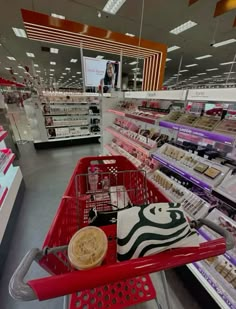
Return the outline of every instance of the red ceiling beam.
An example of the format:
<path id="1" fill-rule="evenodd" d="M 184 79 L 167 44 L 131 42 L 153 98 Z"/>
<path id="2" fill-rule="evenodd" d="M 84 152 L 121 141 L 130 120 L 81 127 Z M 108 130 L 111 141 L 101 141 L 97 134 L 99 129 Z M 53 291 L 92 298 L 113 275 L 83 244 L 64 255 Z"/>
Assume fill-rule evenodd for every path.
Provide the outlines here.
<path id="1" fill-rule="evenodd" d="M 236 9 L 236 0 L 221 0 L 217 2 L 214 14 L 214 17 L 216 17 L 226 13 L 234 9 Z"/>
<path id="2" fill-rule="evenodd" d="M 190 6 L 197 2 L 199 0 L 189 0 L 189 6 Z"/>

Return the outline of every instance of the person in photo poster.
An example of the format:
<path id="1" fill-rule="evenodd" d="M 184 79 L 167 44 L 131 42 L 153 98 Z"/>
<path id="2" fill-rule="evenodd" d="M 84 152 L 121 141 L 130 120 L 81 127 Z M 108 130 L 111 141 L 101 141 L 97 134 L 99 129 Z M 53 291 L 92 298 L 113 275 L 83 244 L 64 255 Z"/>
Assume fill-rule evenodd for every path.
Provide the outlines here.
<path id="1" fill-rule="evenodd" d="M 117 87 L 119 71 L 119 64 L 115 62 L 108 61 L 106 64 L 106 69 L 104 78 L 102 79 L 100 83 L 102 88 L 103 88 L 103 93 L 107 93 L 111 91 L 112 88 L 116 89 Z"/>

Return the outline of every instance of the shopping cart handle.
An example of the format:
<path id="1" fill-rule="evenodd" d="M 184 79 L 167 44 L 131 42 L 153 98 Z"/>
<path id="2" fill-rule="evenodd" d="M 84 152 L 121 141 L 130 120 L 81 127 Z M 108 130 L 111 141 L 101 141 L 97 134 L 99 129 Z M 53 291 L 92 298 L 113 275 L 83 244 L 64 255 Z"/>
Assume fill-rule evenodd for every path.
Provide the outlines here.
<path id="1" fill-rule="evenodd" d="M 24 278 L 33 262 L 33 261 L 38 260 L 42 257 L 42 251 L 36 248 L 33 248 L 26 254 L 18 267 L 15 271 L 10 281 L 9 286 L 9 292 L 12 297 L 17 300 L 28 301 L 37 299 L 37 297 L 34 292 L 32 288 L 26 283 L 24 282 Z"/>
<path id="2" fill-rule="evenodd" d="M 223 228 L 219 226 L 213 222 L 207 219 L 206 219 L 203 218 L 196 221 L 192 221 L 191 224 L 191 226 L 197 229 L 204 225 L 208 227 L 219 234 L 219 235 L 223 236 L 225 240 L 226 250 L 226 251 L 230 250 L 234 248 L 234 239 L 232 234 Z"/>

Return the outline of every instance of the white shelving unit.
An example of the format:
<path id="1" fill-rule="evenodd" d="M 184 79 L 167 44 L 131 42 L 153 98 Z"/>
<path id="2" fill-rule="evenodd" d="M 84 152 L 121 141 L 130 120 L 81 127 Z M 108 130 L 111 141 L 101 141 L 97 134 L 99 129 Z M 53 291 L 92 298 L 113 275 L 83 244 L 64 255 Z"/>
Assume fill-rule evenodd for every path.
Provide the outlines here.
<path id="1" fill-rule="evenodd" d="M 103 99 L 102 108 L 102 112 L 103 150 L 104 154 L 115 155 L 120 154 L 125 156 L 135 164 L 138 168 L 143 168 L 143 161 L 133 155 L 131 148 L 141 152 L 147 157 L 154 154 L 147 149 L 143 148 L 138 141 L 128 137 L 126 133 L 127 128 L 120 130 L 114 123 L 117 118 L 123 119 L 134 123 L 144 129 L 150 128 L 154 128 L 162 134 L 166 134 L 171 138 L 176 139 L 181 129 L 173 127 L 174 123 L 170 126 L 162 125 L 163 113 L 153 107 L 150 111 L 143 103 L 143 109 L 137 109 L 142 101 L 152 101 L 159 100 L 161 109 L 166 105 L 178 101 L 183 103 L 183 107 L 187 105 L 187 100 L 208 101 L 236 102 L 236 89 L 201 89 L 197 90 L 189 90 L 146 92 L 127 92 L 122 100 L 119 98 L 107 98 Z M 218 282 L 212 274 L 208 272 L 203 262 L 196 262 L 198 263 L 186 265 L 209 294 L 222 309 L 235 308 L 235 303 L 225 290 L 222 281 Z M 157 182 L 154 176 L 155 166 L 152 170 L 148 170 L 148 177 L 158 188 L 167 199 L 174 202 L 182 202 L 194 199 L 204 203 L 206 207 L 206 212 L 203 208 L 195 218 L 206 216 L 210 205 L 199 197 L 178 183 L 169 178 L 170 182 L 173 187 L 183 191 L 183 195 L 181 199 L 176 198 L 176 193 L 174 190 L 174 194 L 165 188 L 162 180 L 161 184 Z M 123 102 L 129 100 L 133 102 L 133 106 L 125 108 Z M 201 136 L 197 131 L 188 133 Z M 130 146 L 129 150 L 127 151 L 126 145 Z M 211 137 L 214 139 L 216 135 L 212 134 Z M 168 177 L 162 174 L 163 178 Z M 209 187 L 208 191 L 213 189 Z M 235 145 L 234 141 L 231 145 Z M 221 136 L 216 138 L 221 139 Z M 189 214 L 191 218 L 191 212 Z"/>

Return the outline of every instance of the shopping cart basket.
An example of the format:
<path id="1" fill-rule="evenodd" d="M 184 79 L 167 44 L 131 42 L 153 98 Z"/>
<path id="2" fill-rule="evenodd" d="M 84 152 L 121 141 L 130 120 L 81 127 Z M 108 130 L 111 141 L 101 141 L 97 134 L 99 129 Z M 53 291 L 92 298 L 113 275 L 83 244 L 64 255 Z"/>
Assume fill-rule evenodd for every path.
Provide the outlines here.
<path id="1" fill-rule="evenodd" d="M 147 179 L 144 171 L 138 170 L 126 157 L 116 156 L 108 157 L 89 157 L 81 159 L 78 163 L 59 206 L 58 210 L 43 245 L 43 249 L 32 249 L 26 255 L 12 277 L 9 286 L 9 292 L 13 298 L 26 301 L 35 299 L 44 300 L 71 294 L 70 301 L 70 308 L 123 308 L 141 302 L 155 298 L 155 292 L 148 274 L 175 267 L 222 254 L 233 247 L 234 242 L 230 234 L 213 223 L 203 219 L 191 223 L 196 229 L 204 223 L 224 237 L 204 243 L 198 247 L 173 249 L 154 255 L 118 263 L 116 259 L 116 224 L 101 227 L 108 237 L 108 253 L 102 266 L 89 270 L 80 271 L 73 269 L 68 260 L 67 253 L 67 246 L 71 238 L 77 230 L 88 224 L 88 215 L 90 208 L 96 206 L 96 210 L 110 210 L 112 206 L 109 199 L 110 195 L 104 188 L 104 179 L 108 183 L 110 188 L 120 186 L 125 188 L 124 193 L 128 193 L 131 205 L 144 205 L 159 202 L 167 202 L 167 200 L 161 193 L 156 186 Z M 25 283 L 24 279 L 33 261 L 37 261 L 41 266 L 51 274 L 49 277 L 31 280 Z M 92 164 L 98 168 L 98 184 L 95 192 L 90 192 L 88 177 L 88 167 Z"/>

